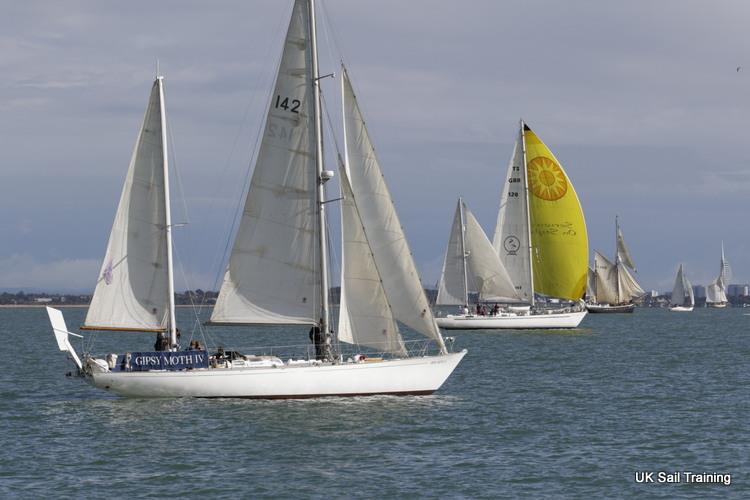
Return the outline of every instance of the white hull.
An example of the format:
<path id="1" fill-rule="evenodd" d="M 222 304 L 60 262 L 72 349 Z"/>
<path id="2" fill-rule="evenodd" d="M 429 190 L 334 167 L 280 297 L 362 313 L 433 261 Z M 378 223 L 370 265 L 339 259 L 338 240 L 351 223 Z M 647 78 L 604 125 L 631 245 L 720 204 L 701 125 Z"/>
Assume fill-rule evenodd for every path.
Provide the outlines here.
<path id="1" fill-rule="evenodd" d="M 707 307 L 718 308 L 726 308 L 728 304 L 724 303 L 706 303 Z"/>
<path id="2" fill-rule="evenodd" d="M 677 312 L 689 312 L 693 311 L 693 307 L 691 306 L 688 307 L 684 306 L 675 306 L 670 308 L 670 311 Z"/>
<path id="3" fill-rule="evenodd" d="M 512 314 L 495 316 L 451 315 L 436 318 L 439 327 L 446 329 L 564 329 L 577 328 L 586 314 L 586 310 L 576 312 L 541 314 L 517 315 Z"/>
<path id="4" fill-rule="evenodd" d="M 160 371 L 126 372 L 112 371 L 93 373 L 88 380 L 95 386 L 125 397 L 153 398 L 158 397 L 205 397 L 275 399 L 373 395 L 379 394 L 412 395 L 430 394 L 439 389 L 465 355 L 465 351 L 441 355 L 369 362 L 296 366 L 282 366 L 263 368 L 217 368 L 180 371 Z"/>

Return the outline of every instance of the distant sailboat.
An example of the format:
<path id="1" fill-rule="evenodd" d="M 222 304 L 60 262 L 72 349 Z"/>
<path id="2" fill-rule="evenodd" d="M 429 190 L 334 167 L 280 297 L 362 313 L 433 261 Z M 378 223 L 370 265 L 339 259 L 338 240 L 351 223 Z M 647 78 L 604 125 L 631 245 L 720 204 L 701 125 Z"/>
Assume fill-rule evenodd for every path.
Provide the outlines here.
<path id="1" fill-rule="evenodd" d="M 486 255 L 488 240 L 470 212 L 462 213 L 462 204 L 457 208 L 441 281 L 441 292 L 461 287 L 462 269 L 472 271 L 465 274 L 472 280 L 463 289 L 477 292 L 481 302 L 509 303 L 493 315 L 474 314 L 470 311 L 436 318 L 441 328 L 454 329 L 540 328 L 544 329 L 577 327 L 587 312 L 578 304 L 585 292 L 588 251 L 588 244 L 584 214 L 571 181 L 551 151 L 525 123 L 521 121 L 518 136 L 503 187 L 498 219 L 492 245 L 499 260 L 482 258 L 483 270 L 492 274 L 493 290 L 487 288 L 487 279 L 476 272 L 478 255 Z M 544 308 L 536 301 L 535 294 L 575 302 L 570 306 L 554 309 Z M 469 305 L 464 294 L 452 295 L 454 302 L 444 300 L 451 294 L 439 293 L 438 303 Z M 460 227 L 464 224 L 466 237 L 462 239 Z"/>
<path id="2" fill-rule="evenodd" d="M 726 292 L 729 280 L 731 279 L 731 269 L 728 262 L 725 258 L 723 242 L 722 240 L 721 247 L 721 253 L 720 272 L 717 278 L 706 287 L 706 305 L 710 307 L 719 308 L 723 308 L 727 307 L 728 303 Z"/>
<path id="3" fill-rule="evenodd" d="M 633 300 L 644 296 L 645 292 L 637 282 L 630 271 L 635 272 L 635 266 L 619 225 L 619 221 L 616 216 L 616 242 L 615 263 L 612 262 L 599 252 L 595 250 L 594 259 L 594 269 L 589 271 L 589 284 L 587 294 L 589 302 L 585 305 L 590 313 L 632 313 L 634 308 Z"/>
<path id="4" fill-rule="evenodd" d="M 86 323 L 96 327 L 170 331 L 171 339 L 166 352 L 111 354 L 102 359 L 86 355 L 82 362 L 73 350 L 61 311 L 47 308 L 60 349 L 70 354 L 84 378 L 95 386 L 128 397 L 201 397 L 298 398 L 384 394 L 430 394 L 440 387 L 467 352 L 449 353 L 431 311 L 346 71 L 341 71 L 346 161 L 341 167 L 343 265 L 338 340 L 355 346 L 351 357 L 344 356 L 331 334 L 325 213 L 326 201 L 325 184 L 335 174 L 323 168 L 322 119 L 317 56 L 314 0 L 295 0 L 256 162 L 240 224 L 211 322 L 229 325 L 308 325 L 315 340 L 315 358 L 281 360 L 277 355 L 245 355 L 235 351 L 180 351 L 175 336 L 171 259 L 166 136 L 161 81 L 157 79 L 127 179 L 100 280 Z M 403 340 L 399 322 L 428 338 L 416 346 Z M 131 224 L 122 226 L 122 216 Z"/>
<path id="5" fill-rule="evenodd" d="M 692 286 L 684 273 L 683 265 L 680 264 L 675 281 L 670 301 L 670 310 L 677 312 L 689 312 L 693 310 L 695 302 Z"/>

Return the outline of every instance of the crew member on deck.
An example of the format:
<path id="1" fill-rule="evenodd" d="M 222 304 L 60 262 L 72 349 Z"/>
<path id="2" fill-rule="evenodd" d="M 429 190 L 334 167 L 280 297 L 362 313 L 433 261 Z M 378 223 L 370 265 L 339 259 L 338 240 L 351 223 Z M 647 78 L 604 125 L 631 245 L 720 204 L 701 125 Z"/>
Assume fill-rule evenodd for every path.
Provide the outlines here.
<path id="1" fill-rule="evenodd" d="M 323 322 L 322 317 L 319 322 L 312 327 L 309 333 L 310 340 L 312 341 L 315 347 L 315 352 L 316 360 L 322 360 L 325 358 L 324 345 L 325 341 L 325 337 L 322 332 L 320 326 Z"/>

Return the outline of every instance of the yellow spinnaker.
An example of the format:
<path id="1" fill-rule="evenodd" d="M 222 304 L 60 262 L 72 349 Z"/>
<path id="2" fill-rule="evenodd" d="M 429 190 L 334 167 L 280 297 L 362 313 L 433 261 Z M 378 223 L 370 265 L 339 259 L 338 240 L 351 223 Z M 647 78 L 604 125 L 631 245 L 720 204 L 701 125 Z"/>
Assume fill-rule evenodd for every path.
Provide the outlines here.
<path id="1" fill-rule="evenodd" d="M 575 300 L 582 298 L 586 289 L 588 266 L 588 240 L 584 215 L 577 195 L 570 180 L 558 161 L 549 149 L 530 128 L 524 126 L 528 188 L 528 197 L 533 268 L 534 289 L 538 293 L 550 296 Z"/>

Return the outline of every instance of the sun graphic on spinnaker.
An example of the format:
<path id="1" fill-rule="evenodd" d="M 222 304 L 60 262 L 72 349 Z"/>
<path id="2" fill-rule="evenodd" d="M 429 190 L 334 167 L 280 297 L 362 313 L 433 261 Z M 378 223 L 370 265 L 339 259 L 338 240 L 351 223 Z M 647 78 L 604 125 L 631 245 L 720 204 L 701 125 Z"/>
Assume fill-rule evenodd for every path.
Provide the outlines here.
<path id="1" fill-rule="evenodd" d="M 545 200 L 552 201 L 558 200 L 564 196 L 568 189 L 568 183 L 565 175 L 560 166 L 553 160 L 547 157 L 541 156 L 535 158 L 529 163 L 527 168 L 529 184 L 530 189 L 534 195 Z"/>

